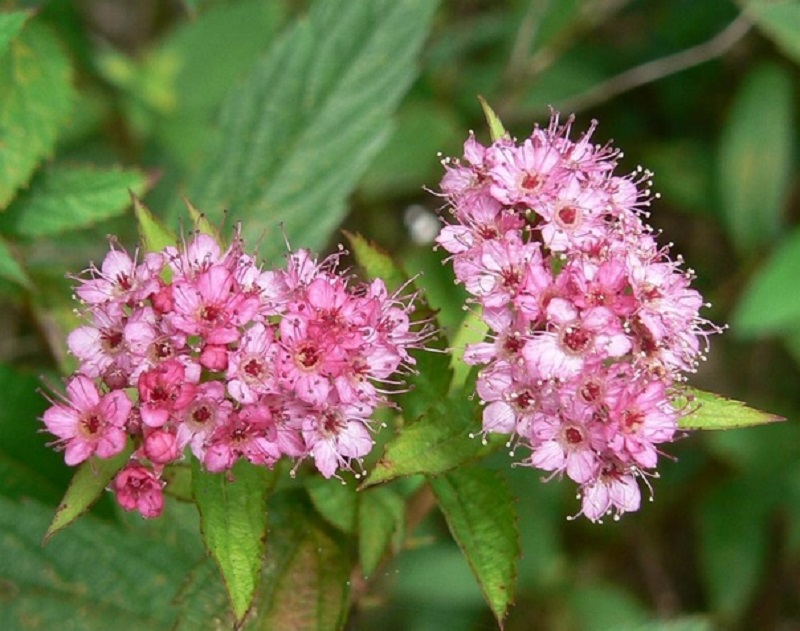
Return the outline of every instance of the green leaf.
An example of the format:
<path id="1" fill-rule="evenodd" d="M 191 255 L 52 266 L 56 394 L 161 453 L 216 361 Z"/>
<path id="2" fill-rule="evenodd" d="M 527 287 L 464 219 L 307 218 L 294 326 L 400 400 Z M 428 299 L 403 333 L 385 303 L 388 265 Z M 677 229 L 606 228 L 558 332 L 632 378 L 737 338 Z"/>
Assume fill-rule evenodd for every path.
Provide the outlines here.
<path id="1" fill-rule="evenodd" d="M 649 616 L 646 607 L 642 604 L 627 590 L 612 584 L 595 582 L 587 586 L 580 585 L 569 594 L 569 608 L 572 615 L 574 627 L 585 631 L 649 631 L 650 627 L 646 624 Z"/>
<path id="2" fill-rule="evenodd" d="M 16 191 L 27 183 L 40 162 L 52 152 L 57 136 L 71 110 L 73 97 L 70 65 L 58 42 L 51 33 L 34 23 L 29 23 L 19 36 L 12 41 L 6 53 L 0 60 L 0 100 L 3 104 L 0 115 L 0 209 L 4 209 L 12 199 Z"/>
<path id="3" fill-rule="evenodd" d="M 378 0 L 371 2 L 351 2 L 347 0 L 316 0 L 307 18 L 299 20 L 277 41 L 266 58 L 226 100 L 222 110 L 218 136 L 211 142 L 204 161 L 189 185 L 189 198 L 202 201 L 211 214 L 227 208 L 246 226 L 245 237 L 263 236 L 264 227 L 282 226 L 289 241 L 314 249 L 322 248 L 346 213 L 345 200 L 391 131 L 390 116 L 416 74 L 415 63 L 438 3 L 428 0 Z M 262 245 L 261 252 L 268 260 L 274 259 L 285 249 L 278 231 Z"/>
<path id="4" fill-rule="evenodd" d="M 451 355 L 451 366 L 453 373 L 453 377 L 451 385 L 451 392 L 464 386 L 472 367 L 463 361 L 463 354 L 468 344 L 483 342 L 489 330 L 479 310 L 470 310 L 452 340 L 451 347 L 453 351 Z"/>
<path id="5" fill-rule="evenodd" d="M 796 229 L 785 238 L 751 280 L 742 295 L 733 317 L 732 332 L 739 337 L 744 339 L 773 334 L 785 333 L 795 331 L 800 320 L 800 292 L 794 291 L 797 278 L 797 270 L 800 270 L 800 229 Z"/>
<path id="6" fill-rule="evenodd" d="M 405 504 L 403 498 L 389 487 L 380 487 L 364 491 L 359 494 L 360 500 L 358 509 L 359 558 L 362 573 L 365 578 L 369 577 L 375 570 L 391 545 L 396 549 L 401 545 L 404 534 Z"/>
<path id="7" fill-rule="evenodd" d="M 17 36 L 26 20 L 31 16 L 28 12 L 21 11 L 16 12 L 0 13 L 0 58 L 5 53 L 13 39 Z"/>
<path id="8" fill-rule="evenodd" d="M 720 140 L 718 168 L 718 179 L 724 220 L 731 239 L 740 252 L 751 252 L 768 243 L 779 235 L 783 220 L 783 213 L 792 171 L 792 139 L 794 131 L 794 114 L 792 76 L 781 66 L 762 64 L 749 73 L 737 93 Z"/>
<path id="9" fill-rule="evenodd" d="M 224 584 L 220 577 L 217 566 L 208 558 L 192 569 L 176 600 L 179 609 L 178 620 L 172 631 L 202 631 L 216 629 L 250 629 L 256 627 L 246 622 L 238 628 L 230 611 L 228 599 Z"/>
<path id="10" fill-rule="evenodd" d="M 467 559 L 485 597 L 501 628 L 509 606 L 513 601 L 513 597 L 520 549 L 515 502 L 506 482 L 497 471 L 475 468 L 462 468 L 429 480 L 453 536 Z"/>
<path id="11" fill-rule="evenodd" d="M 478 99 L 485 116 L 489 129 L 492 141 L 496 141 L 504 137 L 508 137 L 508 133 L 505 129 L 500 119 L 485 99 L 479 95 Z"/>
<path id="12" fill-rule="evenodd" d="M 217 242 L 222 242 L 219 230 L 209 222 L 208 217 L 196 207 L 194 205 L 189 199 L 184 197 L 184 203 L 186 206 L 190 217 L 193 223 L 195 230 L 200 232 L 200 233 L 212 236 Z"/>
<path id="13" fill-rule="evenodd" d="M 719 395 L 691 388 L 686 388 L 683 394 L 674 405 L 679 410 L 693 410 L 679 419 L 679 427 L 688 430 L 722 430 L 754 426 L 786 420 L 782 417 L 748 407 L 744 403 L 723 397 Z"/>
<path id="14" fill-rule="evenodd" d="M 478 437 L 471 438 L 469 434 L 479 431 L 480 425 L 477 419 L 477 406 L 468 401 L 467 397 L 460 394 L 442 401 L 432 407 L 416 422 L 403 428 L 398 435 L 387 443 L 383 455 L 362 485 L 364 488 L 400 477 L 419 473 L 428 474 L 439 474 L 486 455 L 502 446 L 507 438 L 495 434 L 487 444 Z"/>
<path id="15" fill-rule="evenodd" d="M 267 528 L 266 498 L 274 482 L 274 477 L 270 471 L 241 460 L 232 470 L 232 475 L 209 473 L 201 469 L 198 461 L 193 461 L 193 491 L 201 518 L 201 529 L 205 546 L 220 568 L 236 619 L 240 622 L 249 610 L 260 579 Z"/>
<path id="16" fill-rule="evenodd" d="M 389 291 L 394 291 L 406 282 L 408 278 L 404 271 L 398 266 L 386 252 L 359 234 L 345 232 L 354 256 L 357 262 L 365 271 L 370 278 L 378 278 L 384 281 Z"/>
<path id="17" fill-rule="evenodd" d="M 303 496 L 291 493 L 270 505 L 271 524 L 263 577 L 263 588 L 258 600 L 257 617 L 252 627 L 259 629 L 290 629 L 294 631 L 334 631 L 342 628 L 348 609 L 351 564 L 345 542 L 325 527 Z"/>
<path id="18" fill-rule="evenodd" d="M 146 206 L 134 195 L 132 198 L 135 216 L 136 216 L 140 238 L 147 252 L 158 252 L 167 246 L 174 246 L 178 241 L 177 236 L 152 214 Z"/>
<path id="19" fill-rule="evenodd" d="M 32 288 L 33 286 L 27 274 L 19 262 L 15 257 L 8 244 L 4 238 L 0 237 L 0 277 L 4 278 L 24 287 L 28 288 Z"/>
<path id="20" fill-rule="evenodd" d="M 319 514 L 335 527 L 350 535 L 355 531 L 358 497 L 355 484 L 344 484 L 336 479 L 326 479 L 319 476 L 314 476 L 307 481 L 306 486 L 310 499 Z"/>
<path id="21" fill-rule="evenodd" d="M 753 20 L 758 28 L 791 58 L 796 62 L 800 63 L 800 12 L 800 2 L 796 0 L 752 0 L 741 2 L 749 18 Z"/>
<path id="22" fill-rule="evenodd" d="M 57 235 L 62 232 L 83 228 L 121 214 L 131 204 L 130 191 L 140 196 L 145 190 L 145 176 L 140 171 L 116 169 L 96 169 L 92 167 L 75 167 L 63 165 L 54 165 L 43 170 L 35 176 L 28 190 L 21 193 L 11 206 L 6 214 L 0 217 L 0 228 L 21 236 L 32 238 Z"/>
<path id="23" fill-rule="evenodd" d="M 110 459 L 102 459 L 94 457 L 81 464 L 75 473 L 63 498 L 57 509 L 52 521 L 45 534 L 43 543 L 48 543 L 54 534 L 62 530 L 73 522 L 90 508 L 99 498 L 115 475 L 122 469 L 133 450 L 129 445 L 120 453 Z"/>
<path id="24" fill-rule="evenodd" d="M 105 631 L 109 629 L 170 629 L 175 620 L 174 596 L 190 568 L 200 560 L 197 556 L 187 555 L 160 536 L 147 536 L 132 528 L 121 528 L 88 516 L 64 532 L 45 547 L 41 546 L 41 538 L 51 517 L 52 509 L 31 501 L 16 503 L 0 496 L 0 590 L 0 629 L 57 629 L 65 631 Z"/>

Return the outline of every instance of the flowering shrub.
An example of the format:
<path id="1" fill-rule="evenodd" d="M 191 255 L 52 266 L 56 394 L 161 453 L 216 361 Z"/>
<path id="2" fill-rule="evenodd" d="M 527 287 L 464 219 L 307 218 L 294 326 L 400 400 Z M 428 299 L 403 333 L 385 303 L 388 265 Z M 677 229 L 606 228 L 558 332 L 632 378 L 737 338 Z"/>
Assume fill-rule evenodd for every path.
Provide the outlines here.
<path id="1" fill-rule="evenodd" d="M 389 404 L 386 390 L 400 386 L 391 376 L 414 365 L 409 349 L 422 347 L 432 331 L 429 325 L 411 323 L 415 296 L 389 292 L 381 279 L 359 284 L 338 270 L 338 254 L 319 261 L 303 249 L 288 255 L 285 269 L 265 270 L 246 252 L 238 234 L 227 250 L 211 235 L 198 233 L 183 245 L 145 254 L 141 260 L 114 245 L 99 268 L 92 265 L 75 289 L 89 323 L 74 330 L 68 337 L 69 350 L 79 359 L 79 368 L 67 384 L 67 395 L 44 412 L 43 421 L 72 467 L 95 455 L 104 459 L 122 453 L 129 435 L 136 445 L 127 465 L 117 474 L 111 488 L 125 510 L 137 509 L 145 518 L 160 515 L 163 505 L 161 473 L 168 464 L 182 460 L 187 449 L 210 473 L 230 470 L 239 458 L 270 468 L 282 457 L 300 461 L 309 456 L 325 478 L 358 465 L 373 447 L 371 416 L 378 406 Z"/>
<path id="2" fill-rule="evenodd" d="M 720 330 L 699 316 L 703 298 L 690 286 L 691 276 L 657 244 L 651 228 L 645 224 L 651 202 L 649 172 L 641 170 L 625 177 L 613 174 L 620 151 L 591 142 L 595 124 L 575 142 L 569 138 L 572 119 L 561 125 L 555 113 L 546 129 L 536 128 L 521 144 L 503 134 L 486 148 L 471 135 L 465 144 L 463 160 L 446 159 L 441 189 L 454 220 L 438 236 L 437 241 L 450 255 L 458 282 L 463 283 L 491 333 L 489 341 L 469 345 L 463 354 L 466 364 L 486 366 L 478 373 L 477 392 L 484 404 L 483 432 L 509 435 L 532 453 L 521 464 L 567 476 L 580 486 L 581 513 L 594 522 L 613 510 L 616 516 L 640 508 L 640 491 L 635 478 L 654 474 L 660 444 L 674 439 L 680 415 L 690 410 L 674 406 L 678 391 L 673 387 L 696 369 L 709 334 Z"/>

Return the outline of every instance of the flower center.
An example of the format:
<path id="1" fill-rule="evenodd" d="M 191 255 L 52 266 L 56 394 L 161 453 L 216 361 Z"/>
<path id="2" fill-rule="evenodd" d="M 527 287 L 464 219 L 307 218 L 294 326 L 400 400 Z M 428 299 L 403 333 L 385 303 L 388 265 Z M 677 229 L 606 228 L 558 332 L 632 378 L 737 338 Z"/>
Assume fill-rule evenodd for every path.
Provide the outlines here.
<path id="1" fill-rule="evenodd" d="M 572 353 L 577 355 L 582 354 L 589 349 L 593 340 L 593 333 L 579 326 L 569 326 L 562 330 L 561 341 L 562 346 Z"/>

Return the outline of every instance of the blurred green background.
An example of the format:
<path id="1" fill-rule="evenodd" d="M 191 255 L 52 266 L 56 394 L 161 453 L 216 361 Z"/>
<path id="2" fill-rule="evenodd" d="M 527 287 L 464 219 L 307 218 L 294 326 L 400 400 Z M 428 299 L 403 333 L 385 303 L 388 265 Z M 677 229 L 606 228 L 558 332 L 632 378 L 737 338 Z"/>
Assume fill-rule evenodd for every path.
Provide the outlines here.
<path id="1" fill-rule="evenodd" d="M 7 543 L 0 543 L 0 566 L 17 566 L 14 582 L 0 570 L 0 609 L 26 598 L 71 620 L 64 628 L 96 628 L 82 614 L 105 589 L 93 542 L 111 527 L 126 529 L 130 550 L 153 533 L 102 501 L 74 539 L 40 550 L 38 540 L 70 477 L 60 458 L 44 448 L 37 418 L 46 404 L 37 391 L 41 376 L 53 384 L 72 367 L 64 353 L 64 331 L 74 324 L 67 271 L 76 273 L 105 251 L 107 233 L 132 246 L 135 236 L 127 189 L 136 191 L 150 208 L 177 227 L 183 194 L 217 221 L 227 207 L 229 224 L 240 220 L 268 258 L 281 251 L 280 221 L 295 247 L 334 247 L 340 225 L 363 234 L 395 255 L 410 273 L 424 271 L 422 282 L 448 331 L 459 325 L 463 295 L 430 243 L 437 184 L 442 172 L 436 152 L 457 156 L 468 129 L 489 140 L 476 95 L 487 98 L 513 135 L 523 136 L 549 118 L 549 107 L 576 114 L 575 133 L 599 120 L 594 139 L 623 148 L 622 171 L 642 165 L 655 171 L 654 190 L 661 193 L 650 222 L 697 273 L 696 285 L 712 304 L 705 315 L 731 329 L 713 340 L 709 359 L 690 383 L 788 418 L 783 424 L 721 433 L 695 433 L 669 447 L 653 485 L 655 500 L 616 524 L 566 520 L 578 508 L 570 484 L 541 482 L 531 469 L 510 469 L 509 478 L 518 497 L 523 550 L 516 603 L 506 622 L 507 630 L 717 629 L 800 629 L 800 187 L 797 180 L 800 41 L 800 1 L 659 0 L 443 0 L 396 19 L 402 27 L 385 34 L 364 23 L 357 38 L 343 26 L 349 16 L 330 14 L 324 38 L 303 38 L 303 17 L 310 3 L 290 0 L 189 1 L 115 0 L 4 2 L 0 10 L 33 9 L 26 25 L 0 24 L 0 138 L 7 156 L 0 160 L 0 393 L 0 521 Z M 348 628 L 421 631 L 497 628 L 468 569 L 439 515 L 433 513 L 355 605 Z M 191 527 L 174 527 L 154 535 L 182 559 L 163 572 L 180 584 L 194 557 Z M 41 578 L 50 565 L 84 582 L 84 590 L 63 590 Z M 325 68 L 327 44 L 366 63 Z M 161 628 L 157 602 L 126 628 Z M 296 113 L 313 93 L 321 104 L 319 116 Z M 498 456 L 486 465 L 509 470 L 507 460 Z"/>

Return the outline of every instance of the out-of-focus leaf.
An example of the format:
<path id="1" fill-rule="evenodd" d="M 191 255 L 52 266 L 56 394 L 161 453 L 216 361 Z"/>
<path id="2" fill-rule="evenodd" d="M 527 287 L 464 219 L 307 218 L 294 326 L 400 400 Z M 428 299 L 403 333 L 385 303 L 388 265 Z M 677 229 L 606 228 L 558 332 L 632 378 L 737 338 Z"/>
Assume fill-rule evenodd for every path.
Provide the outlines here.
<path id="1" fill-rule="evenodd" d="M 757 27 L 791 58 L 796 62 L 800 63 L 800 2 L 796 0 L 740 0 L 746 13 L 755 23 Z"/>
<path id="2" fill-rule="evenodd" d="M 337 479 L 326 479 L 319 476 L 315 476 L 307 481 L 306 486 L 310 498 L 318 513 L 330 523 L 344 532 L 351 534 L 355 531 L 358 499 L 354 483 L 343 484 Z"/>
<path id="3" fill-rule="evenodd" d="M 509 606 L 513 601 L 520 546 L 515 503 L 507 484 L 496 471 L 476 468 L 462 468 L 429 480 L 453 536 L 465 555 L 487 601 L 501 627 Z"/>
<path id="4" fill-rule="evenodd" d="M 419 473 L 436 475 L 488 454 L 502 446 L 506 439 L 496 435 L 485 445 L 479 436 L 470 439 L 470 434 L 479 430 L 480 425 L 477 419 L 477 406 L 470 402 L 465 395 L 458 394 L 431 407 L 417 422 L 404 428 L 400 434 L 386 444 L 384 453 L 361 487 L 367 487 L 400 477 Z"/>
<path id="5" fill-rule="evenodd" d="M 43 170 L 35 176 L 28 190 L 21 193 L 4 215 L 0 216 L 0 229 L 31 238 L 55 235 L 62 232 L 86 227 L 122 213 L 131 204 L 130 191 L 140 196 L 144 191 L 145 177 L 140 171 L 117 169 L 98 169 L 91 167 L 76 167 L 57 165 Z"/>
<path id="6" fill-rule="evenodd" d="M 711 146 L 698 142 L 683 140 L 676 140 L 667 142 L 661 142 L 649 148 L 645 148 L 641 159 L 648 169 L 655 173 L 655 187 L 670 204 L 676 206 L 681 210 L 708 216 L 714 210 L 714 163 Z"/>
<path id="7" fill-rule="evenodd" d="M 147 252 L 156 252 L 160 251 L 167 246 L 174 246 L 177 242 L 177 236 L 171 231 L 158 219 L 149 210 L 138 198 L 134 196 L 133 201 L 134 212 L 137 220 L 138 230 L 141 240 Z"/>
<path id="8" fill-rule="evenodd" d="M 703 576 L 708 594 L 714 610 L 731 621 L 747 607 L 764 569 L 768 550 L 766 517 L 768 511 L 776 499 L 762 479 L 749 477 L 732 481 L 720 486 L 700 505 L 700 548 Z"/>
<path id="9" fill-rule="evenodd" d="M 777 238 L 783 222 L 783 212 L 792 169 L 792 139 L 794 132 L 794 115 L 792 78 L 786 69 L 779 66 L 763 64 L 753 69 L 745 79 L 736 96 L 720 140 L 718 168 L 718 183 L 724 221 L 733 243 L 740 252 L 751 252 Z"/>
<path id="10" fill-rule="evenodd" d="M 24 287 L 31 288 L 32 284 L 25 271 L 14 256 L 5 239 L 0 236 L 0 277 L 4 278 Z"/>
<path id="11" fill-rule="evenodd" d="M 0 58 L 5 53 L 14 37 L 19 33 L 23 25 L 30 15 L 29 13 L 22 11 L 14 11 L 16 12 L 0 13 Z"/>
<path id="12" fill-rule="evenodd" d="M 270 505 L 270 536 L 267 548 L 262 582 L 263 586 L 258 598 L 253 629 L 291 629 L 295 631 L 335 631 L 342 627 L 348 610 L 349 580 L 352 565 L 345 542 L 325 527 L 303 496 L 289 494 L 281 500 Z"/>
<path id="13" fill-rule="evenodd" d="M 8 206 L 16 191 L 28 182 L 38 164 L 53 151 L 59 131 L 71 111 L 73 96 L 70 65 L 57 40 L 50 32 L 34 23 L 29 23 L 12 42 L 0 60 L 0 100 L 3 104 L 0 113 L 0 210 Z"/>
<path id="14" fill-rule="evenodd" d="M 41 538 L 51 517 L 52 509 L 31 501 L 16 503 L 0 497 L 0 556 L 4 561 L 0 566 L 0 628 L 9 630 L 37 628 L 70 631 L 105 631 L 109 629 L 169 629 L 175 621 L 174 596 L 189 570 L 200 559 L 183 554 L 158 537 L 144 536 L 138 532 L 111 526 L 90 516 L 75 524 L 45 547 L 40 546 Z"/>
<path id="15" fill-rule="evenodd" d="M 587 631 L 607 631 L 627 629 L 647 629 L 646 622 L 649 617 L 647 609 L 632 596 L 630 592 L 624 590 L 619 587 L 607 584 L 599 584 L 590 586 L 580 586 L 571 593 L 569 598 L 570 612 L 573 619 L 575 628 Z"/>
<path id="16" fill-rule="evenodd" d="M 359 494 L 358 519 L 359 551 L 359 558 L 361 569 L 365 578 L 372 574 L 392 544 L 397 547 L 401 544 L 404 533 L 405 505 L 402 497 L 389 487 L 380 487 L 363 491 Z"/>
<path id="17" fill-rule="evenodd" d="M 793 290 L 797 282 L 797 274 L 800 269 L 800 229 L 796 229 L 786 237 L 752 279 L 744 292 L 733 317 L 732 332 L 742 338 L 748 338 L 794 331 L 800 319 L 800 292 Z"/>
<path id="18" fill-rule="evenodd" d="M 220 568 L 236 619 L 241 621 L 251 606 L 260 579 L 267 529 L 267 516 L 266 499 L 274 481 L 273 472 L 241 460 L 232 470 L 232 477 L 225 474 L 211 474 L 201 469 L 196 459 L 193 463 L 193 485 L 194 495 L 201 518 L 201 529 L 206 547 Z"/>
<path id="19" fill-rule="evenodd" d="M 373 2 L 350 2 L 346 0 L 317 0 L 309 14 L 280 38 L 243 84 L 229 95 L 223 108 L 218 135 L 210 145 L 205 161 L 189 184 L 189 197 L 202 202 L 212 218 L 225 207 L 243 221 L 246 236 L 262 235 L 264 227 L 281 225 L 289 240 L 317 250 L 324 245 L 345 214 L 345 199 L 389 134 L 391 113 L 415 75 L 415 62 L 437 4 L 430 0 L 380 0 Z M 277 235 L 264 241 L 260 252 L 270 261 L 285 248 Z"/>
<path id="20" fill-rule="evenodd" d="M 44 543 L 48 542 L 52 536 L 72 523 L 96 502 L 109 483 L 125 464 L 133 449 L 129 446 L 114 457 L 108 459 L 92 458 L 86 461 L 77 469 L 44 537 Z"/>
<path id="21" fill-rule="evenodd" d="M 176 600 L 179 611 L 178 620 L 172 631 L 215 631 L 219 629 L 236 629 L 236 622 L 230 610 L 228 597 L 217 566 L 208 558 L 192 569 Z M 257 628 L 245 622 L 241 629 L 245 630 Z"/>
<path id="22" fill-rule="evenodd" d="M 676 409 L 681 410 L 687 409 L 692 410 L 689 414 L 682 416 L 679 421 L 679 425 L 682 429 L 693 430 L 723 430 L 760 425 L 785 420 L 783 417 L 751 408 L 739 401 L 728 399 L 719 395 L 691 388 L 686 388 L 681 397 L 675 404 Z"/>

